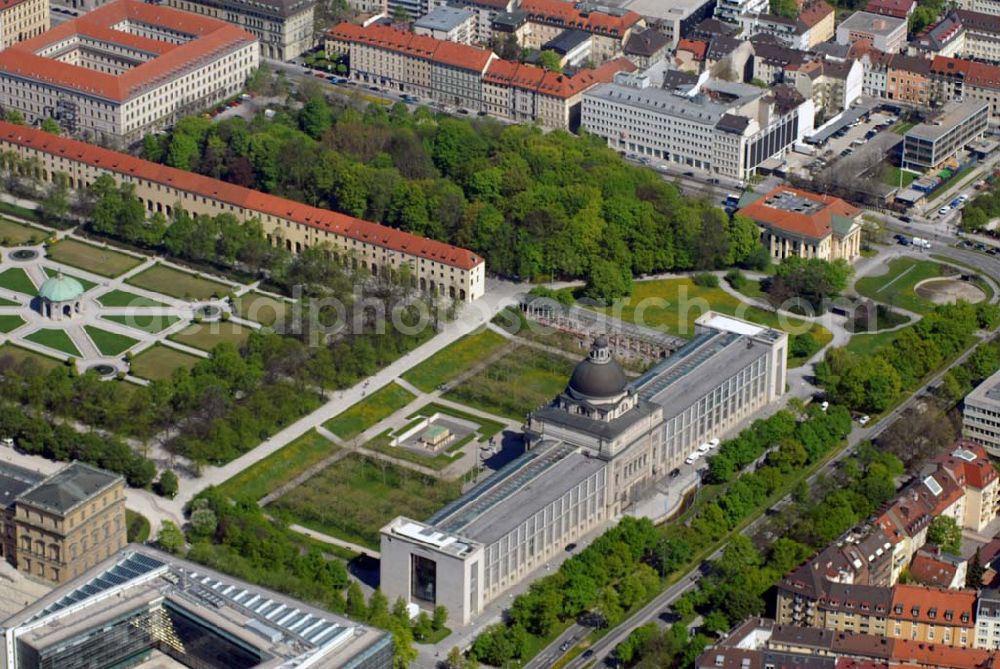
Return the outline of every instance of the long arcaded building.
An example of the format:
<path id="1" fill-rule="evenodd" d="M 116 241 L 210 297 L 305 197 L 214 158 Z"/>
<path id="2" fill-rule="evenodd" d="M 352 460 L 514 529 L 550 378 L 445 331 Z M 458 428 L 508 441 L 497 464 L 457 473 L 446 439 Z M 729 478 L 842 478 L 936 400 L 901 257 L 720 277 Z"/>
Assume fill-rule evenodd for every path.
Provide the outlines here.
<path id="1" fill-rule="evenodd" d="M 260 48 L 255 36 L 229 23 L 166 7 L 129 0 L 115 0 L 76 19 L 67 21 L 37 36 L 18 43 L 0 52 L 0 108 L 19 111 L 30 122 L 54 117 L 64 129 L 108 143 L 131 143 L 177 119 L 240 93 L 249 75 L 259 66 Z"/>
<path id="2" fill-rule="evenodd" d="M 111 175 L 118 183 L 130 183 L 149 214 L 160 211 L 169 217 L 177 206 L 195 215 L 231 214 L 244 221 L 259 219 L 270 243 L 282 246 L 295 253 L 319 244 L 328 244 L 332 259 L 355 268 L 366 268 L 373 276 L 394 275 L 407 265 L 414 288 L 467 303 L 482 296 L 485 288 L 485 261 L 469 250 L 350 216 L 303 204 L 208 177 L 147 161 L 122 153 L 24 126 L 0 121 L 0 151 L 9 151 L 37 161 L 37 176 L 42 183 L 51 183 L 57 174 L 65 174 L 71 189 L 83 190 L 104 174 Z"/>

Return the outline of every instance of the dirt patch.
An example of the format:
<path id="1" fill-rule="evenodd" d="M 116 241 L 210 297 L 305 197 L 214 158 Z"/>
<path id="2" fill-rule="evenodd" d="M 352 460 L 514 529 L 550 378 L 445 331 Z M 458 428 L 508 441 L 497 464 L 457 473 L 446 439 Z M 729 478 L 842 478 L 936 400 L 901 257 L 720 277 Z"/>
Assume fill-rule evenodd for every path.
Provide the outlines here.
<path id="1" fill-rule="evenodd" d="M 963 299 L 970 303 L 978 303 L 986 300 L 986 295 L 983 290 L 971 282 L 953 278 L 931 278 L 920 282 L 914 287 L 914 291 L 921 297 L 937 304 L 951 304 Z"/>

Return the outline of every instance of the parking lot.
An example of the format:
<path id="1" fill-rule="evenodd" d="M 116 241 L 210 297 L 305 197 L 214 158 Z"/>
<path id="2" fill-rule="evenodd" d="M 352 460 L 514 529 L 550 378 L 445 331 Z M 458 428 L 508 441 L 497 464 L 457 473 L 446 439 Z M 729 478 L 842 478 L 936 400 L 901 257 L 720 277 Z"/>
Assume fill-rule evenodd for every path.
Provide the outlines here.
<path id="1" fill-rule="evenodd" d="M 894 134 L 890 129 L 899 119 L 894 115 L 882 112 L 873 112 L 867 120 L 861 119 L 854 125 L 843 128 L 818 147 L 819 153 L 817 157 L 809 162 L 807 166 L 810 170 L 817 171 L 827 169 L 840 161 L 849 160 L 853 157 L 880 153 L 880 159 L 903 139 L 899 136 Z"/>

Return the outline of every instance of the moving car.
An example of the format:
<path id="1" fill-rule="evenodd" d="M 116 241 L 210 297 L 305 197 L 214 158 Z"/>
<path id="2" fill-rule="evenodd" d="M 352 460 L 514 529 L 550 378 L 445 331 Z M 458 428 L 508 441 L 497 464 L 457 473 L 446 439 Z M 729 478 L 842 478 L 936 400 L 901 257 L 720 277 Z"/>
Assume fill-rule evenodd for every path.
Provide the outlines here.
<path id="1" fill-rule="evenodd" d="M 949 213 L 951 209 L 951 207 L 949 206 L 945 206 L 938 210 L 938 215 L 943 216 Z"/>

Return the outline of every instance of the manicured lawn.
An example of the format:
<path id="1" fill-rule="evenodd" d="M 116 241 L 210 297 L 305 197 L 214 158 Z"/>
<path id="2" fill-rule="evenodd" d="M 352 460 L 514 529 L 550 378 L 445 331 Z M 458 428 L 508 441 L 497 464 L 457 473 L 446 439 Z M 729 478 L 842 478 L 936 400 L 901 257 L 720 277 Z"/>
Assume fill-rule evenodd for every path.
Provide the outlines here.
<path id="1" fill-rule="evenodd" d="M 85 328 L 86 333 L 102 355 L 109 356 L 117 356 L 123 354 L 125 351 L 139 343 L 136 339 L 87 325 Z"/>
<path id="2" fill-rule="evenodd" d="M 20 316 L 14 315 L 0 315 L 0 333 L 5 333 L 10 332 L 24 324 L 25 321 Z"/>
<path id="3" fill-rule="evenodd" d="M 180 367 L 192 367 L 202 358 L 165 346 L 156 345 L 135 356 L 131 363 L 131 373 L 135 376 L 151 380 L 160 380 L 170 378 L 174 370 Z"/>
<path id="4" fill-rule="evenodd" d="M 202 300 L 223 295 L 230 291 L 230 286 L 226 284 L 201 277 L 169 267 L 161 265 L 156 265 L 128 279 L 127 283 L 145 289 L 181 299 Z"/>
<path id="5" fill-rule="evenodd" d="M 64 275 L 73 278 L 79 282 L 85 290 L 89 290 L 93 288 L 97 285 L 96 283 L 83 278 L 77 275 L 75 275 L 69 272 L 63 272 Z M 48 277 L 54 276 L 58 274 L 58 271 L 43 267 L 42 272 Z"/>
<path id="6" fill-rule="evenodd" d="M 76 357 L 80 357 L 81 355 L 69 336 L 63 329 L 40 329 L 24 337 L 27 340 L 67 354 Z"/>
<path id="7" fill-rule="evenodd" d="M 5 307 L 10 306 L 19 306 L 20 304 L 18 302 L 4 298 L 0 297 L 0 305 Z"/>
<path id="8" fill-rule="evenodd" d="M 537 409 L 550 401 L 566 387 L 575 365 L 572 361 L 564 357 L 526 347 L 519 347 L 465 381 L 445 395 L 448 399 L 497 415 L 522 421 L 527 413 Z"/>
<path id="9" fill-rule="evenodd" d="M 219 321 L 208 323 L 194 323 L 177 333 L 168 337 L 173 341 L 204 350 L 209 351 L 218 344 L 228 342 L 237 347 L 241 346 L 250 334 L 251 329 L 236 323 Z"/>
<path id="10" fill-rule="evenodd" d="M 102 315 L 103 319 L 124 325 L 139 330 L 155 334 L 169 327 L 181 319 L 179 317 L 168 315 Z"/>
<path id="11" fill-rule="evenodd" d="M 47 232 L 40 230 L 0 217 L 0 245 L 7 246 L 15 246 L 34 245 L 39 243 L 46 238 Z"/>
<path id="12" fill-rule="evenodd" d="M 0 272 L 0 287 L 13 291 L 33 296 L 37 293 L 37 288 L 31 280 L 23 268 L 13 267 Z"/>
<path id="13" fill-rule="evenodd" d="M 892 259 L 889 263 L 888 272 L 884 274 L 863 277 L 856 282 L 855 286 L 858 293 L 873 300 L 918 313 L 928 312 L 934 308 L 935 304 L 915 294 L 914 286 L 925 279 L 943 276 L 945 267 L 935 262 L 905 257 Z"/>
<path id="14" fill-rule="evenodd" d="M 904 135 L 917 124 L 915 121 L 906 121 L 898 124 L 892 128 L 892 132 L 899 135 Z"/>
<path id="15" fill-rule="evenodd" d="M 98 297 L 97 300 L 102 306 L 109 307 L 165 307 L 169 305 L 139 295 L 134 293 L 116 289 L 108 292 Z"/>
<path id="16" fill-rule="evenodd" d="M 292 305 L 287 302 L 256 292 L 251 292 L 237 298 L 235 306 L 237 314 L 242 318 L 260 323 L 266 326 L 273 326 L 276 322 L 284 320 L 286 314 Z"/>
<path id="17" fill-rule="evenodd" d="M 902 187 L 905 188 L 918 178 L 920 175 L 911 171 L 903 170 L 896 166 L 889 164 L 882 174 L 882 181 L 886 184 L 895 187 L 900 187 L 900 173 L 902 173 Z"/>
<path id="18" fill-rule="evenodd" d="M 294 479 L 311 466 L 336 452 L 339 448 L 315 431 L 311 430 L 266 458 L 230 478 L 218 487 L 221 492 L 233 498 L 257 501 L 279 487 Z"/>
<path id="19" fill-rule="evenodd" d="M 10 332 L 25 323 L 25 321 L 21 316 L 14 314 L 10 314 L 8 315 L 0 315 L 0 333 L 5 333 Z"/>
<path id="20" fill-rule="evenodd" d="M 291 520 L 320 532 L 377 549 L 379 545 L 379 528 L 400 514 L 422 521 L 460 494 L 460 484 L 420 475 L 404 468 L 352 454 L 328 467 L 272 504 Z"/>
<path id="21" fill-rule="evenodd" d="M 19 362 L 26 360 L 33 360 L 44 369 L 50 369 L 63 364 L 60 360 L 17 346 L 13 344 L 7 343 L 0 346 L 0 359 L 8 356 Z"/>
<path id="22" fill-rule="evenodd" d="M 390 383 L 357 403 L 325 423 L 324 427 L 334 434 L 345 440 L 351 439 L 405 406 L 415 399 L 413 395 L 400 386 L 394 383 Z"/>
<path id="23" fill-rule="evenodd" d="M 127 508 L 126 511 L 127 539 L 130 543 L 144 543 L 148 540 L 150 533 L 150 522 L 146 517 Z"/>
<path id="24" fill-rule="evenodd" d="M 811 333 L 819 342 L 828 342 L 833 336 L 825 327 L 792 317 L 781 317 L 773 312 L 743 303 L 720 288 L 707 288 L 695 285 L 690 278 L 680 278 L 637 282 L 630 297 L 622 303 L 602 311 L 627 321 L 673 333 L 685 337 L 692 337 L 694 333 L 694 321 L 709 310 L 754 322 L 767 327 L 784 330 L 792 334 Z M 792 365 L 803 362 L 792 359 Z"/>
<path id="25" fill-rule="evenodd" d="M 894 341 L 905 328 L 902 329 L 873 334 L 856 334 L 851 337 L 846 347 L 850 351 L 864 357 L 869 357 L 878 349 Z"/>
<path id="26" fill-rule="evenodd" d="M 47 251 L 48 257 L 57 262 L 76 267 L 101 276 L 116 277 L 141 264 L 142 260 L 120 252 L 71 239 L 64 239 L 49 247 Z"/>
<path id="27" fill-rule="evenodd" d="M 502 423 L 486 419 L 473 414 L 457 410 L 441 404 L 433 403 L 429 403 L 420 408 L 418 411 L 408 417 L 408 419 L 412 419 L 422 416 L 428 416 L 438 413 L 473 422 L 478 424 L 479 428 L 477 431 L 481 438 L 487 439 L 502 431 L 505 427 Z"/>
<path id="28" fill-rule="evenodd" d="M 404 373 L 402 378 L 426 392 L 430 392 L 445 382 L 455 377 L 497 351 L 507 343 L 507 339 L 492 330 L 485 329 L 463 337 Z"/>

